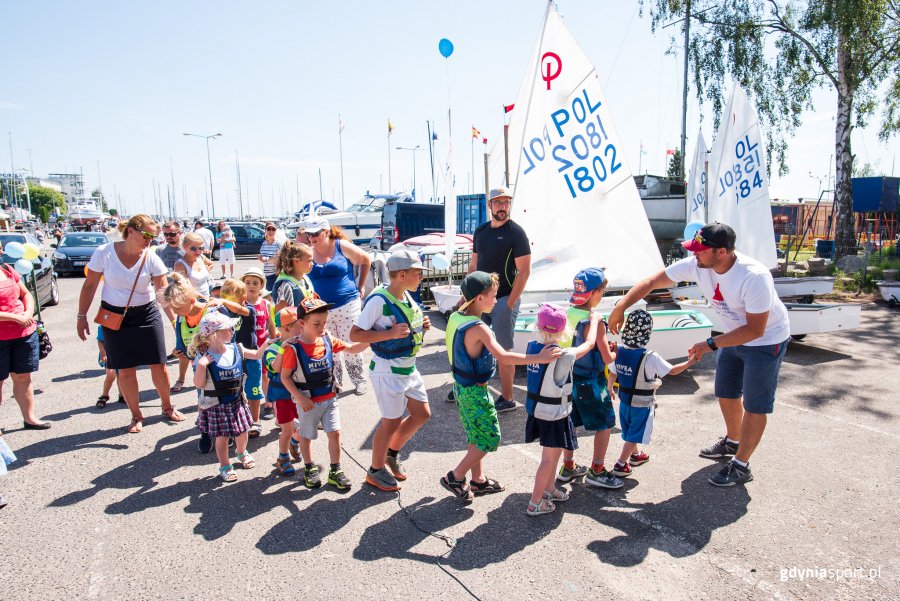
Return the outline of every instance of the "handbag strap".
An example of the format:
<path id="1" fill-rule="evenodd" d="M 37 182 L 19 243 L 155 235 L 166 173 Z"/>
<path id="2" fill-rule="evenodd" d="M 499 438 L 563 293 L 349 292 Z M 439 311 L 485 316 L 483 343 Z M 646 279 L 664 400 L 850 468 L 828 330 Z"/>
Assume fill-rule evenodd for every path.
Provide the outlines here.
<path id="1" fill-rule="evenodd" d="M 146 249 L 143 253 L 141 263 L 133 284 L 129 297 L 124 310 L 123 315 L 126 313 L 130 305 L 135 289 L 145 263 L 147 255 Z"/>

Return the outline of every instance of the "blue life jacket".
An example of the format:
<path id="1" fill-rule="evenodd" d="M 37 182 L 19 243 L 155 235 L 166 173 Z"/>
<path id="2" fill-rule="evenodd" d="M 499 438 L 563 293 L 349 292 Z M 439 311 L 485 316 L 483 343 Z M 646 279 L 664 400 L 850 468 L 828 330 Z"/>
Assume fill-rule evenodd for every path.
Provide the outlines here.
<path id="1" fill-rule="evenodd" d="M 280 371 L 270 370 L 269 360 L 272 355 L 277 355 L 280 348 L 280 344 L 274 344 L 266 349 L 263 360 L 263 364 L 268 374 L 269 383 L 267 393 L 267 401 L 284 400 L 290 400 L 291 396 L 290 393 L 282 383 Z"/>
<path id="2" fill-rule="evenodd" d="M 459 386 L 466 387 L 486 383 L 494 374 L 496 366 L 496 360 L 486 347 L 482 348 L 481 354 L 474 359 L 469 356 L 464 343 L 465 333 L 468 329 L 484 322 L 476 316 L 467 316 L 459 312 L 454 312 L 448 320 L 446 331 L 446 346 L 452 370 L 454 380 Z"/>
<path id="3" fill-rule="evenodd" d="M 657 378 L 647 379 L 644 367 L 645 358 L 650 353 L 644 348 L 636 348 L 620 345 L 618 349 L 615 363 L 620 401 L 627 405 L 637 407 L 649 407 L 652 403 L 655 390 L 661 385 L 661 380 Z"/>
<path id="4" fill-rule="evenodd" d="M 579 379 L 597 379 L 604 371 L 605 365 L 600 352 L 595 346 L 589 352 L 579 359 L 576 359 L 573 368 L 574 376 Z M 572 344 L 573 348 L 579 346 L 585 342 L 587 330 L 591 319 L 588 317 L 579 321 L 576 325 Z M 597 327 L 607 327 L 604 320 Z M 598 338 L 600 333 L 598 330 Z"/>
<path id="5" fill-rule="evenodd" d="M 334 391 L 333 376 L 334 361 L 333 359 L 332 342 L 327 332 L 323 337 L 325 349 L 325 356 L 319 359 L 314 359 L 306 353 L 301 344 L 297 343 L 291 344 L 297 355 L 297 361 L 306 382 L 294 381 L 298 388 L 312 398 L 329 394 Z"/>
<path id="6" fill-rule="evenodd" d="M 527 365 L 527 384 L 526 409 L 529 415 L 535 415 L 535 408 L 537 404 L 552 405 L 560 406 L 567 402 L 567 398 L 572 391 L 572 375 L 570 371 L 567 381 L 561 386 L 557 386 L 551 374 L 548 377 L 548 368 L 554 364 L 535 364 Z M 527 347 L 526 354 L 530 355 L 540 353 L 545 345 L 536 341 L 530 341 Z M 564 409 L 562 413 L 568 414 L 569 409 Z"/>
<path id="7" fill-rule="evenodd" d="M 216 362 L 210 362 L 207 368 L 208 377 L 206 387 L 197 392 L 206 397 L 217 398 L 220 404 L 228 404 L 240 400 L 243 394 L 243 382 L 245 377 L 242 367 L 243 354 L 238 344 L 230 343 L 235 347 L 234 352 L 235 360 L 231 366 L 223 366 Z"/>
<path id="8" fill-rule="evenodd" d="M 410 334 L 403 338 L 370 343 L 370 347 L 376 356 L 386 360 L 415 356 L 420 349 L 424 338 L 424 315 L 418 305 L 411 297 L 408 292 L 404 292 L 404 299 L 409 306 L 402 305 L 384 286 L 375 289 L 366 299 L 365 304 L 375 297 L 381 297 L 397 323 L 409 325 Z"/>

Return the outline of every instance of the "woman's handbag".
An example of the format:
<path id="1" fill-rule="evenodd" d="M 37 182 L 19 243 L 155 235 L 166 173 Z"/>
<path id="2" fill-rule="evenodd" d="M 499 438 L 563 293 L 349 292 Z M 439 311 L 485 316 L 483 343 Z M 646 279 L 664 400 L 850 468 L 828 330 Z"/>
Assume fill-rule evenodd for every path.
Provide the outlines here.
<path id="1" fill-rule="evenodd" d="M 119 314 L 102 307 L 99 308 L 98 313 L 94 320 L 95 323 L 107 329 L 117 331 L 121 328 L 123 321 L 131 302 L 135 288 L 142 271 L 148 251 L 144 251 L 141 263 L 133 284 L 130 294 L 123 313 Z"/>
<path id="2" fill-rule="evenodd" d="M 39 359 L 45 359 L 53 349 L 50 339 L 43 321 L 37 321 L 37 329 L 39 344 Z"/>

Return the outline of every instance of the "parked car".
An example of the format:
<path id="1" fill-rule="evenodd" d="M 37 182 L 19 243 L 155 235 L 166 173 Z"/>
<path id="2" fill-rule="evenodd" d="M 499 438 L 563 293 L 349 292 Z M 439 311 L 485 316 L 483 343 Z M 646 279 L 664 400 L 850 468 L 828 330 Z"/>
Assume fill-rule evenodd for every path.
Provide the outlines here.
<path id="1" fill-rule="evenodd" d="M 440 204 L 422 203 L 398 202 L 385 204 L 382 212 L 380 250 L 386 250 L 395 244 L 415 237 L 433 233 L 444 232 L 444 206 Z"/>
<path id="2" fill-rule="evenodd" d="M 31 277 L 25 278 L 27 288 L 31 291 L 36 300 L 40 301 L 41 306 L 54 306 L 59 303 L 60 297 L 56 274 L 51 261 L 46 257 L 42 255 L 33 260 L 35 281 L 37 282 L 37 293 L 36 295 Z M 33 235 L 26 233 L 1 233 L 0 242 L 4 247 L 10 242 L 19 242 L 20 244 L 31 243 L 41 247 L 40 243 Z M 3 263 L 14 265 L 17 260 L 4 253 L 0 259 Z"/>
<path id="3" fill-rule="evenodd" d="M 52 255 L 54 269 L 59 275 L 72 274 L 83 274 L 85 267 L 93 254 L 98 247 L 111 241 L 107 234 L 96 232 L 77 232 L 66 234 L 58 244 L 51 244 L 51 248 L 55 249 Z"/>
<path id="4" fill-rule="evenodd" d="M 259 254 L 260 247 L 265 237 L 264 228 L 253 222 L 227 222 L 233 233 L 235 238 L 235 256 L 255 256 Z M 212 252 L 213 259 L 219 260 L 219 245 L 217 240 L 214 244 Z M 214 236 L 217 234 L 217 223 L 212 223 L 204 226 L 212 232 Z"/>

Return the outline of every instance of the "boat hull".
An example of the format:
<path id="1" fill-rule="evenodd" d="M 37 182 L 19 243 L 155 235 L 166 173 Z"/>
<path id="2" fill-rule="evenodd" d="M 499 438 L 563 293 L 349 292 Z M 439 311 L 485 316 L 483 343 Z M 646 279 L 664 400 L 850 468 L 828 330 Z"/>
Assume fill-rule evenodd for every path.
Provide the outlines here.
<path id="1" fill-rule="evenodd" d="M 900 282 L 896 281 L 883 281 L 877 283 L 880 292 L 884 300 L 888 302 L 892 307 L 900 303 Z"/>
<path id="2" fill-rule="evenodd" d="M 850 304 L 819 304 L 785 303 L 790 323 L 790 336 L 804 336 L 808 334 L 832 332 L 858 328 L 861 320 L 861 306 Z M 695 310 L 704 314 L 712 322 L 714 331 L 725 332 L 724 321 L 706 301 L 684 300 L 677 303 L 684 310 Z"/>

